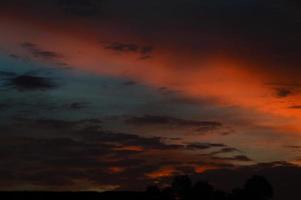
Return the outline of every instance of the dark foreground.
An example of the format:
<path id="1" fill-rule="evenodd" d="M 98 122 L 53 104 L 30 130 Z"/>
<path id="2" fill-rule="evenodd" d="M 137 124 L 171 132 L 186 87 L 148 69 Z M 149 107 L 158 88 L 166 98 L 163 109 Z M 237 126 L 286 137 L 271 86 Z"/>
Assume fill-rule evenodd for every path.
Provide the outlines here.
<path id="1" fill-rule="evenodd" d="M 148 199 L 145 192 L 105 192 L 101 193 L 95 192 L 0 192 L 1 199 L 16 200 L 51 200 L 57 200 L 62 199 L 66 200 L 73 199 L 93 200 L 110 199 L 143 199 Z"/>
<path id="2" fill-rule="evenodd" d="M 227 193 L 217 189 L 205 181 L 199 181 L 193 184 L 188 176 L 176 176 L 169 187 L 161 188 L 155 185 L 148 187 L 145 191 L 141 192 L 121 191 L 101 192 L 1 192 L 1 199 L 34 200 L 45 200 L 49 199 L 53 200 L 60 199 L 77 199 L 94 200 L 109 199 L 150 200 L 271 200 L 274 196 L 274 192 L 272 187 L 268 181 L 264 177 L 258 176 L 254 176 L 247 180 L 245 184 L 242 187 L 233 189 L 231 192 Z"/>

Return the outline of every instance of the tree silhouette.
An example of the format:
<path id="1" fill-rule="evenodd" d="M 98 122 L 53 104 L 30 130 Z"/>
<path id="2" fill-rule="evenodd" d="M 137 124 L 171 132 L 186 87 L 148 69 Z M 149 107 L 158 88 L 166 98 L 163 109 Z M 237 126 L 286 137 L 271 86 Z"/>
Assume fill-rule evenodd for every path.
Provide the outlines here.
<path id="1" fill-rule="evenodd" d="M 193 186 L 191 194 L 191 199 L 196 200 L 201 198 L 201 199 L 205 200 L 209 200 L 213 199 L 214 195 L 214 188 L 207 182 L 201 181 L 199 181 Z"/>
<path id="2" fill-rule="evenodd" d="M 246 181 L 246 182 L 243 189 L 237 189 L 233 190 L 231 196 L 230 200 L 242 200 L 240 199 L 249 200 L 268 200 L 272 198 L 273 198 L 274 194 L 273 189 L 271 185 L 264 177 L 256 175 L 255 175 Z"/>
<path id="3" fill-rule="evenodd" d="M 192 183 L 190 179 L 187 175 L 180 175 L 182 176 L 178 176 L 174 177 L 172 184 L 172 189 L 174 193 L 176 199 L 177 198 L 184 199 L 188 199 L 188 194 L 189 196 L 192 187 Z"/>
<path id="4" fill-rule="evenodd" d="M 261 176 L 256 175 L 247 180 L 244 186 L 245 193 L 252 199 L 263 200 L 267 200 L 272 198 L 274 194 L 273 189 L 271 185 L 265 178 Z"/>
<path id="5" fill-rule="evenodd" d="M 146 194 L 148 199 L 157 200 L 161 199 L 161 195 L 162 197 L 160 189 L 157 185 L 152 185 L 147 187 Z"/>
<path id="6" fill-rule="evenodd" d="M 146 191 L 147 199 L 154 200 L 270 200 L 273 196 L 273 189 L 269 182 L 265 178 L 261 176 L 254 176 L 247 180 L 243 187 L 235 189 L 229 194 L 222 191 L 216 189 L 206 181 L 198 181 L 193 185 L 189 177 L 185 175 L 174 177 L 172 182 L 171 187 L 167 187 L 161 190 L 158 186 L 149 186 Z"/>

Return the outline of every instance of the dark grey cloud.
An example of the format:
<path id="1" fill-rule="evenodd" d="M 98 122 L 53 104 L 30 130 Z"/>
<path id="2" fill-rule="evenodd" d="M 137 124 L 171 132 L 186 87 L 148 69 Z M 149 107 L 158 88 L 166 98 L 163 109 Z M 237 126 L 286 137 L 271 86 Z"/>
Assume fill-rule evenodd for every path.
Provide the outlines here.
<path id="1" fill-rule="evenodd" d="M 230 147 L 225 147 L 223 148 L 218 150 L 211 153 L 213 155 L 217 154 L 232 153 L 241 153 L 241 151 L 236 148 Z"/>
<path id="2" fill-rule="evenodd" d="M 11 86 L 20 91 L 26 91 L 43 90 L 47 90 L 56 88 L 57 86 L 51 78 L 38 76 L 28 75 L 21 75 L 11 78 L 7 81 L 7 85 Z"/>
<path id="3" fill-rule="evenodd" d="M 229 157 L 215 156 L 211 157 L 215 160 L 217 161 L 215 162 L 226 161 L 241 162 L 253 162 L 253 160 L 247 156 L 243 155 L 237 155 L 235 156 Z"/>
<path id="4" fill-rule="evenodd" d="M 8 89 L 12 88 L 16 89 L 20 91 L 29 91 L 42 90 L 46 90 L 53 89 L 58 87 L 58 84 L 51 78 L 38 75 L 30 75 L 33 73 L 29 72 L 21 75 L 14 72 L 6 71 L 0 71 L 0 87 Z"/>
<path id="5" fill-rule="evenodd" d="M 57 52 L 45 50 L 40 48 L 39 46 L 33 43 L 27 42 L 25 42 L 21 44 L 21 48 L 22 47 L 30 52 L 34 57 L 43 59 L 48 60 L 54 60 L 61 59 L 63 56 L 57 53 Z"/>
<path id="6" fill-rule="evenodd" d="M 211 143 L 191 143 L 187 145 L 186 148 L 191 149 L 202 149 L 200 150 L 213 148 L 220 147 L 226 147 L 226 145 L 225 144 Z"/>
<path id="7" fill-rule="evenodd" d="M 213 157 L 217 160 L 221 160 L 234 161 L 247 162 L 254 161 L 248 157 L 244 155 L 235 155 L 237 156 L 229 157 Z"/>
<path id="8" fill-rule="evenodd" d="M 162 138 L 156 137 L 144 137 L 127 133 L 121 133 L 108 131 L 103 129 L 103 122 L 98 119 L 86 119 L 75 121 L 71 121 L 48 119 L 33 119 L 17 118 L 14 123 L 0 126 L 1 132 L 5 132 L 9 131 L 10 134 L 1 135 L 0 155 L 2 159 L 0 162 L 0 190 L 4 183 L 14 185 L 31 184 L 38 187 L 51 188 L 56 190 L 65 189 L 74 189 L 73 180 L 87 180 L 96 185 L 120 185 L 122 189 L 142 189 L 153 181 L 146 175 L 167 166 L 173 166 L 176 174 L 178 172 L 193 173 L 194 166 L 210 162 L 205 159 L 199 159 L 199 155 L 195 156 L 195 159 L 186 158 L 184 153 L 182 158 L 177 158 L 187 147 L 177 144 L 168 144 L 164 143 Z M 213 164 L 211 160 L 210 165 L 230 167 L 233 166 L 231 163 L 235 159 L 219 162 L 221 159 L 212 158 L 218 161 Z M 215 147 L 222 147 L 226 145 L 212 143 L 210 146 Z M 111 171 L 111 169 L 116 167 L 121 170 Z M 169 160 L 163 156 L 168 153 Z M 195 148 L 190 148 L 193 153 Z M 138 151 L 133 147 L 139 147 Z M 178 155 L 173 158 L 173 154 Z"/>
<path id="9" fill-rule="evenodd" d="M 296 150 L 301 150 L 301 146 L 295 145 L 287 145 L 283 147 Z"/>
<path id="10" fill-rule="evenodd" d="M 274 96 L 278 98 L 285 98 L 290 96 L 295 95 L 295 94 L 300 92 L 300 84 L 294 80 L 292 79 L 291 81 L 279 82 L 272 82 L 265 84 L 269 87 L 274 91 Z"/>
<path id="11" fill-rule="evenodd" d="M 71 103 L 66 105 L 66 106 L 71 109 L 75 110 L 79 110 L 85 108 L 89 105 L 89 103 L 83 102 L 75 102 Z"/>
<path id="12" fill-rule="evenodd" d="M 96 15 L 101 13 L 101 5 L 103 1 L 103 0 L 59 0 L 57 4 L 66 14 L 71 15 L 86 17 L 96 16 Z"/>
<path id="13" fill-rule="evenodd" d="M 145 46 L 132 43 L 126 43 L 115 42 L 108 44 L 103 48 L 114 51 L 118 53 L 135 53 L 139 55 L 140 59 L 145 59 L 150 58 L 154 48 L 152 46 L 146 45 Z"/>
<path id="14" fill-rule="evenodd" d="M 132 117 L 125 120 L 125 123 L 137 126 L 141 126 L 158 125 L 172 127 L 191 127 L 195 128 L 196 131 L 204 131 L 215 130 L 222 127 L 222 123 L 214 121 L 200 121 L 192 120 L 180 119 L 172 117 L 166 116 L 145 115 L 141 117 Z"/>
<path id="15" fill-rule="evenodd" d="M 0 103 L 0 111 L 7 109 L 9 106 L 9 105 L 4 103 Z"/>
<path id="16" fill-rule="evenodd" d="M 7 71 L 0 71 L 0 77 L 12 77 L 16 75 L 16 73 Z"/>
<path id="17" fill-rule="evenodd" d="M 301 105 L 294 105 L 292 106 L 288 107 L 291 109 L 301 109 Z"/>
<path id="18" fill-rule="evenodd" d="M 292 94 L 292 91 L 290 89 L 284 88 L 278 88 L 274 89 L 276 90 L 276 96 L 279 98 L 283 98 L 287 97 Z"/>
<path id="19" fill-rule="evenodd" d="M 122 83 L 124 84 L 122 85 L 128 86 L 132 86 L 137 84 L 137 82 L 133 81 L 127 81 Z"/>
<path id="20" fill-rule="evenodd" d="M 97 140 L 98 141 L 83 140 L 79 141 L 68 138 L 38 139 L 33 138 L 15 138 L 10 141 L 3 139 L 7 144 L 1 146 L 2 153 L 6 159 L 5 163 L 1 162 L 0 172 L 1 176 L 0 183 L 15 184 L 29 183 L 38 187 L 42 186 L 53 188 L 66 190 L 73 185 L 73 180 L 88 180 L 96 185 L 103 184 L 117 184 L 123 187 L 127 187 L 127 176 L 120 177 L 120 174 L 116 175 L 109 172 L 110 167 L 116 167 L 129 168 L 134 162 L 136 166 L 142 165 L 144 161 L 131 158 L 132 152 L 127 151 L 121 152 L 113 149 L 118 145 L 110 144 Z M 1 175 L 8 172 L 11 176 L 7 177 Z M 139 177 L 146 181 L 142 172 Z M 114 140 L 110 143 L 116 143 Z M 133 175 L 127 174 L 131 177 Z"/>
<path id="21" fill-rule="evenodd" d="M 79 128 L 84 125 L 84 129 L 85 128 L 93 127 L 94 129 L 101 128 L 102 124 L 102 121 L 98 119 L 86 119 L 74 121 L 61 120 L 53 119 L 33 119 L 17 118 L 16 120 L 19 122 L 24 124 L 27 125 L 35 127 L 46 128 L 62 130 L 67 129 L 71 130 L 71 131 L 75 129 L 75 130 Z"/>
<path id="22" fill-rule="evenodd" d="M 138 45 L 134 44 L 129 44 L 131 43 L 125 44 L 127 43 L 119 43 L 115 42 L 117 43 L 113 43 L 106 46 L 105 48 L 108 49 L 120 52 L 138 52 L 139 50 L 139 49 Z"/>

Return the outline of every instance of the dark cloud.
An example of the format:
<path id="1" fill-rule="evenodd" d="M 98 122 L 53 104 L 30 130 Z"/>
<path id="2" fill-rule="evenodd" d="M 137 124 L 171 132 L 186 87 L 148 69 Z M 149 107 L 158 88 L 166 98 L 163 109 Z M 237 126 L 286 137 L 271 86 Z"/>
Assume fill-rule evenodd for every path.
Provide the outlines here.
<path id="1" fill-rule="evenodd" d="M 134 81 L 127 81 L 123 83 L 123 85 L 128 86 L 136 85 L 138 83 Z"/>
<path id="2" fill-rule="evenodd" d="M 146 116 L 138 117 L 132 117 L 124 121 L 128 124 L 139 126 L 152 125 L 158 125 L 172 127 L 194 127 L 196 131 L 204 131 L 215 130 L 222 127 L 222 125 L 220 122 L 212 121 L 204 121 L 188 120 L 175 118 L 173 117 L 164 116 L 144 115 Z"/>
<path id="3" fill-rule="evenodd" d="M 100 13 L 101 12 L 100 5 L 102 2 L 102 0 L 96 0 L 98 1 L 92 0 L 59 0 L 57 5 L 67 14 L 71 15 L 87 17 L 88 16 L 94 16 Z"/>
<path id="4" fill-rule="evenodd" d="M 301 109 L 301 105 L 295 105 L 293 106 L 288 107 L 291 109 Z"/>
<path id="5" fill-rule="evenodd" d="M 138 45 L 134 44 L 117 43 L 116 43 L 113 43 L 109 45 L 104 48 L 120 52 L 138 52 L 139 48 Z"/>
<path id="6" fill-rule="evenodd" d="M 217 162 L 226 161 L 241 162 L 252 162 L 254 161 L 250 158 L 244 155 L 235 155 L 237 156 L 229 157 L 213 156 L 212 158 Z"/>
<path id="7" fill-rule="evenodd" d="M 287 97 L 292 94 L 292 91 L 286 88 L 276 88 L 276 96 L 279 98 L 283 98 Z"/>
<path id="8" fill-rule="evenodd" d="M 225 147 L 221 149 L 213 152 L 211 153 L 212 155 L 217 154 L 230 153 L 234 153 L 241 152 L 241 151 L 235 148 L 231 147 Z"/>
<path id="9" fill-rule="evenodd" d="M 290 149 L 301 150 L 301 146 L 295 145 L 286 145 L 285 147 Z"/>
<path id="10" fill-rule="evenodd" d="M 267 86 L 271 87 L 271 88 L 274 92 L 274 96 L 278 98 L 285 98 L 290 96 L 295 95 L 295 94 L 300 92 L 300 84 L 298 83 L 294 80 L 289 81 L 285 82 L 275 82 L 267 83 Z"/>
<path id="11" fill-rule="evenodd" d="M 61 130 L 63 129 L 67 129 L 71 130 L 79 128 L 82 126 L 86 127 L 84 128 L 93 127 L 94 129 L 101 128 L 102 122 L 101 120 L 97 119 L 86 119 L 75 121 L 58 120 L 54 119 L 38 119 L 34 120 L 30 119 L 19 118 L 18 121 L 19 122 L 29 124 L 33 125 L 32 126 L 44 128 L 57 129 Z"/>
<path id="12" fill-rule="evenodd" d="M 11 77 L 16 75 L 16 73 L 12 72 L 4 71 L 0 71 L 0 77 Z"/>
<path id="13" fill-rule="evenodd" d="M 16 184 L 28 183 L 40 187 L 53 188 L 66 190 L 73 185 L 73 180 L 89 180 L 89 182 L 95 182 L 95 185 L 104 184 L 121 184 L 126 187 L 125 177 L 122 178 L 109 172 L 110 167 L 119 166 L 117 167 L 128 168 L 132 163 L 131 154 L 136 152 L 118 152 L 114 150 L 115 144 L 107 144 L 99 140 L 95 141 L 85 140 L 78 141 L 67 138 L 41 139 L 29 138 L 15 138 L 10 141 L 4 140 L 7 143 L 1 147 L 2 152 L 5 156 L 6 161 L 0 169 L 1 174 L 7 171 L 13 176 L 9 179 L 5 179 L 5 175 L 0 178 L 1 183 Z M 140 165 L 144 162 L 141 160 L 135 160 L 135 166 Z M 128 157 L 125 161 L 124 157 Z M 5 167 L 9 167 L 8 171 Z M 143 174 L 139 175 L 143 178 Z M 112 161 L 109 160 L 110 156 Z M 110 142 L 115 143 L 115 141 Z"/>
<path id="14" fill-rule="evenodd" d="M 211 143 L 190 143 L 192 144 L 188 144 L 186 147 L 186 148 L 191 149 L 199 149 L 203 150 L 204 149 L 208 149 L 218 147 L 226 147 L 226 145 L 225 144 Z"/>
<path id="15" fill-rule="evenodd" d="M 11 58 L 18 59 L 21 57 L 15 54 L 11 54 L 9 55 Z"/>
<path id="16" fill-rule="evenodd" d="M 217 160 L 222 160 L 233 161 L 248 162 L 253 161 L 253 160 L 244 155 L 236 155 L 238 156 L 230 157 L 213 157 Z"/>
<path id="17" fill-rule="evenodd" d="M 7 82 L 8 85 L 11 86 L 20 91 L 26 91 L 43 90 L 47 90 L 56 88 L 57 86 L 52 80 L 51 78 L 37 76 L 29 75 L 20 75 L 9 79 Z"/>
<path id="18" fill-rule="evenodd" d="M 229 167 L 233 166 L 231 162 L 243 158 L 224 159 L 211 157 L 218 162 L 210 162 L 210 155 L 198 155 L 192 156 L 195 149 L 191 147 L 191 155 L 182 152 L 187 149 L 184 145 L 174 144 L 167 144 L 163 142 L 162 138 L 156 137 L 149 137 L 147 138 L 132 134 L 114 132 L 103 130 L 102 123 L 99 119 L 86 119 L 75 121 L 70 121 L 47 119 L 24 119 L 18 118 L 15 123 L 4 126 L 0 126 L 1 131 L 9 131 L 3 127 L 9 127 L 10 135 L 1 135 L 0 154 L 2 158 L 0 162 L 0 189 L 4 185 L 17 185 L 21 186 L 25 183 L 37 187 L 41 187 L 46 189 L 65 190 L 81 188 L 81 184 L 85 184 L 84 180 L 88 180 L 93 186 L 102 185 L 118 185 L 123 189 L 143 189 L 146 185 L 151 183 L 152 179 L 147 175 L 171 166 L 176 174 L 178 172 L 193 173 L 194 166 L 211 163 L 209 165 Z M 212 143 L 210 146 L 215 147 L 221 147 L 226 145 Z M 75 185 L 73 180 L 82 180 Z"/>
<path id="19" fill-rule="evenodd" d="M 75 110 L 79 110 L 87 107 L 88 105 L 88 103 L 82 102 L 74 102 L 67 105 L 67 107 L 69 107 L 71 109 Z"/>
<path id="20" fill-rule="evenodd" d="M 2 88 L 8 93 L 13 94 L 12 89 L 17 89 L 23 93 L 22 95 L 25 95 L 26 98 L 19 98 L 7 97 L 3 96 L 0 100 L 0 105 L 3 105 L 0 110 L 7 110 L 8 112 L 12 112 L 13 119 L 19 119 L 19 121 L 23 121 L 27 122 L 24 116 L 33 117 L 32 113 L 38 115 L 42 114 L 43 117 L 45 113 L 52 115 L 50 113 L 56 114 L 59 112 L 73 113 L 72 115 L 86 110 L 90 108 L 90 103 L 86 102 L 70 102 L 67 100 L 58 100 L 50 96 L 46 91 L 48 91 L 53 88 L 46 89 L 48 88 L 31 90 L 18 88 L 15 85 L 11 84 L 10 79 L 3 82 Z M 43 93 L 38 92 L 38 93 L 33 94 L 32 91 L 43 91 Z M 57 89 L 59 87 L 57 83 L 53 89 Z M 25 93 L 31 91 L 32 92 L 25 94 Z"/>
<path id="21" fill-rule="evenodd" d="M 105 46 L 105 49 L 107 49 L 120 53 L 134 53 L 139 54 L 141 60 L 142 59 L 146 59 L 151 57 L 151 53 L 153 52 L 153 47 L 151 46 L 141 46 L 137 44 L 129 43 L 125 43 L 113 42 L 115 43 L 111 43 Z"/>
<path id="22" fill-rule="evenodd" d="M 25 42 L 21 44 L 21 47 L 25 48 L 27 50 L 31 53 L 32 53 L 34 57 L 43 59 L 48 60 L 55 60 L 63 58 L 61 57 L 63 56 L 53 51 L 50 51 L 44 50 L 39 47 L 35 44 L 29 42 Z"/>
<path id="23" fill-rule="evenodd" d="M 11 106 L 9 104 L 1 103 L 0 104 L 0 111 L 2 111 L 7 109 Z"/>

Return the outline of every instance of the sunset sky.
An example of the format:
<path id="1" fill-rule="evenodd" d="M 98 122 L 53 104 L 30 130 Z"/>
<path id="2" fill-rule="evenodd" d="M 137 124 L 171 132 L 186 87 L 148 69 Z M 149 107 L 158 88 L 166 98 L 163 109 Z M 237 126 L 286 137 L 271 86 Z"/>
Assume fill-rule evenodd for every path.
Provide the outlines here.
<path id="1" fill-rule="evenodd" d="M 174 175 L 183 173 L 197 176 L 212 170 L 252 168 L 256 169 L 264 164 L 271 168 L 279 165 L 298 168 L 301 163 L 301 50 L 301 22 L 300 3 L 296 1 L 270 0 L 87 0 L 1 0 L 0 8 L 0 190 L 83 190 L 104 191 L 109 190 L 140 189 L 151 183 L 164 184 L 165 180 Z"/>

